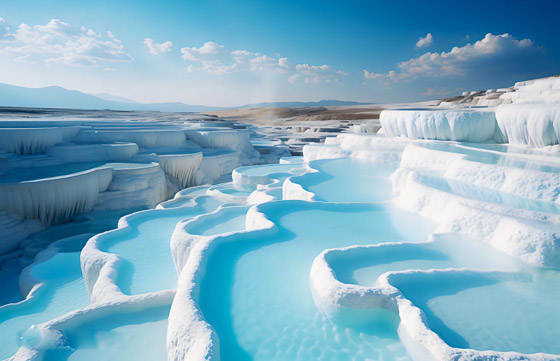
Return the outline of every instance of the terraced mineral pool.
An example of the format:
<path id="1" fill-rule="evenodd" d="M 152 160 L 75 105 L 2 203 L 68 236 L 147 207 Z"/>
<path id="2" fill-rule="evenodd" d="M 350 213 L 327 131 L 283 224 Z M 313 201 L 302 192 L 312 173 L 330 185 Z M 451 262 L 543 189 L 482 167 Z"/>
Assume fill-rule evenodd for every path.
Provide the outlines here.
<path id="1" fill-rule="evenodd" d="M 73 361 L 124 360 L 166 360 L 166 354 L 165 343 L 167 327 L 167 319 L 169 312 L 169 306 L 165 306 L 126 314 L 112 314 L 108 316 L 98 318 L 92 321 L 81 324 L 77 327 L 65 330 L 66 338 L 72 349 L 48 351 L 45 356 L 45 361 L 60 361 L 64 360 Z"/>
<path id="2" fill-rule="evenodd" d="M 239 172 L 251 175 L 267 175 L 277 173 L 288 173 L 295 167 L 298 165 L 288 164 L 271 164 L 273 165 L 254 166 L 242 167 L 237 169 Z"/>
<path id="3" fill-rule="evenodd" d="M 285 201 L 269 203 L 262 207 L 267 217 L 281 228 L 276 237 L 220 244 L 208 261 L 207 272 L 201 284 L 200 305 L 205 318 L 216 330 L 220 339 L 220 355 L 223 360 L 359 360 L 370 358 L 388 360 L 406 358 L 406 353 L 398 340 L 396 329 L 398 319 L 395 314 L 379 311 L 377 319 L 358 329 L 338 327 L 322 316 L 315 306 L 309 286 L 308 276 L 314 257 L 326 248 L 391 241 L 423 241 L 433 227 L 431 223 L 408 214 L 380 206 L 349 204 L 328 204 Z"/>
<path id="4" fill-rule="evenodd" d="M 185 196 L 174 199 L 162 203 L 157 207 L 164 209 L 173 208 L 177 208 L 192 205 L 192 201 L 196 201 L 196 205 L 197 204 L 205 209 L 209 209 L 210 210 L 215 209 L 224 204 L 225 203 L 221 200 L 211 196 L 201 195 L 199 196 Z M 200 194 L 206 194 L 206 189 L 204 192 L 200 192 Z M 195 193 L 199 195 L 199 192 Z"/>
<path id="5" fill-rule="evenodd" d="M 474 143 L 468 143 L 457 143 L 461 146 L 477 149 L 493 151 L 511 154 L 513 155 L 518 154 L 534 155 L 538 155 L 542 156 L 547 154 L 543 152 L 526 147 L 527 146 L 508 144 L 496 144 Z"/>
<path id="6" fill-rule="evenodd" d="M 260 138 L 251 138 L 250 140 L 253 146 L 257 147 L 258 146 L 265 146 L 270 147 L 280 145 L 282 142 L 278 140 L 274 139 Z"/>
<path id="7" fill-rule="evenodd" d="M 152 163 L 145 163 L 101 162 L 77 162 L 73 163 L 66 163 L 54 166 L 45 166 L 31 167 L 19 169 L 14 169 L 7 174 L 3 174 L 0 180 L 0 183 L 24 182 L 63 176 L 84 172 L 100 168 L 127 169 L 137 169 L 147 167 L 151 167 Z"/>
<path id="8" fill-rule="evenodd" d="M 400 276 L 394 284 L 418 307 L 427 315 L 428 326 L 452 347 L 467 348 L 482 350 L 515 351 L 528 354 L 542 352 L 552 354 L 560 354 L 560 327 L 560 315 L 558 311 L 558 300 L 560 296 L 560 272 L 552 269 L 526 270 L 522 273 L 509 273 L 499 276 L 482 273 L 421 273 Z"/>
<path id="9" fill-rule="evenodd" d="M 213 211 L 219 205 L 214 202 L 203 202 L 193 207 L 183 207 L 167 209 L 159 209 L 140 212 L 128 217 L 129 227 L 106 233 L 100 237 L 100 250 L 119 255 L 122 260 L 116 282 L 125 294 L 132 295 L 176 288 L 177 276 L 174 266 L 170 249 L 169 242 L 176 225 L 181 220 Z"/>
<path id="10" fill-rule="evenodd" d="M 492 270 L 498 269 L 511 271 L 516 270 L 520 267 L 520 262 L 500 252 L 488 248 L 487 244 L 470 239 L 465 239 L 455 236 L 447 236 L 443 235 L 430 242 L 393 244 L 388 244 L 375 247 L 361 247 L 332 254 L 328 262 L 335 272 L 338 280 L 344 283 L 355 284 L 366 286 L 374 286 L 379 276 L 386 272 L 402 271 L 412 269 L 424 269 L 469 268 Z"/>
<path id="11" fill-rule="evenodd" d="M 31 275 L 45 284 L 37 290 L 34 296 L 18 303 L 5 305 L 0 308 L 0 352 L 0 359 L 4 359 L 13 355 L 18 349 L 20 345 L 20 337 L 30 326 L 51 320 L 56 317 L 89 304 L 89 296 L 83 280 L 80 265 L 80 253 L 57 253 L 50 259 L 32 266 Z"/>
<path id="12" fill-rule="evenodd" d="M 105 162 L 85 162 L 83 163 L 68 163 L 58 166 L 44 166 L 16 169 L 6 174 L 2 175 L 1 182 L 4 183 L 23 182 L 69 175 L 75 173 L 84 172 L 103 166 Z"/>
<path id="13" fill-rule="evenodd" d="M 497 147 L 491 152 L 487 151 L 481 147 L 473 147 L 468 143 L 457 143 L 459 144 L 444 142 L 431 142 L 429 143 L 419 143 L 420 146 L 430 149 L 435 150 L 461 154 L 466 155 L 466 159 L 484 164 L 499 165 L 503 165 L 508 167 L 524 169 L 531 169 L 537 171 L 551 173 L 560 173 L 560 167 L 557 166 L 557 163 L 553 164 L 548 162 L 533 158 L 529 162 L 523 158 L 513 156 L 505 152 L 510 148 L 506 147 Z"/>
<path id="14" fill-rule="evenodd" d="M 560 207 L 556 203 L 521 197 L 515 194 L 509 193 L 474 185 L 470 183 L 447 179 L 440 177 L 427 174 L 420 175 L 419 181 L 428 186 L 446 192 L 462 196 L 462 197 L 481 201 L 490 202 L 514 208 L 519 208 L 539 212 L 560 213 Z"/>
<path id="15" fill-rule="evenodd" d="M 209 190 L 210 193 L 215 193 L 219 195 L 227 197 L 233 199 L 240 199 L 248 197 L 251 193 L 251 191 L 245 190 L 236 189 L 230 181 L 229 183 L 219 184 L 221 185 L 212 186 Z"/>
<path id="16" fill-rule="evenodd" d="M 219 235 L 232 241 L 212 244 L 209 248 L 197 299 L 204 318 L 218 334 L 220 359 L 225 361 L 264 360 L 409 360 L 408 355 L 397 334 L 398 314 L 381 309 L 345 309 L 333 320 L 327 319 L 316 306 L 309 283 L 310 268 L 315 258 L 326 249 L 335 249 L 329 262 L 339 281 L 365 286 L 373 286 L 381 274 L 392 272 L 390 283 L 425 314 L 427 325 L 452 347 L 529 353 L 542 352 L 559 354 L 560 322 L 557 304 L 560 297 L 560 272 L 552 269 L 537 269 L 523 264 L 481 242 L 449 234 L 429 235 L 437 226 L 420 216 L 397 209 L 386 201 L 392 198 L 391 166 L 348 158 L 312 161 L 309 166 L 318 171 L 291 177 L 290 181 L 313 193 L 319 202 L 287 201 L 268 202 L 255 207 L 277 226 L 268 233 L 246 232 L 248 206 L 235 206 L 210 195 L 213 191 L 223 198 L 234 197 L 240 202 L 253 189 L 239 190 L 232 183 L 181 191 L 178 198 L 164 203 L 158 209 L 140 212 L 126 218 L 128 226 L 99 236 L 100 249 L 121 257 L 116 283 L 126 295 L 137 295 L 176 288 L 177 278 L 169 243 L 178 221 L 201 216 L 184 227 L 189 233 L 203 237 Z M 70 348 L 46 351 L 45 360 L 92 360 L 107 359 L 166 360 L 166 334 L 170 305 L 147 308 L 117 308 L 74 322 L 62 330 Z M 78 253 L 59 253 L 50 259 L 33 266 L 32 274 L 46 282 L 33 298 L 14 304 L 0 307 L 0 334 L 14 337 L 0 337 L 0 358 L 11 356 L 18 349 L 18 336 L 32 325 L 47 321 L 90 303 L 82 278 Z M 421 181 L 430 187 L 465 197 L 528 210 L 558 213 L 556 206 L 446 180 L 432 174 L 424 174 Z M 509 160 L 504 148 L 491 148 L 496 154 L 462 145 L 434 142 L 420 145 L 433 149 L 466 154 L 470 161 L 526 169 L 534 166 L 536 170 L 557 173 L 558 168 L 545 162 L 529 162 L 519 156 Z M 282 164 L 237 169 L 247 176 L 282 180 L 301 167 L 299 158 Z M 282 190 L 275 183 L 270 190 L 280 199 Z M 112 168 L 128 167 L 129 163 L 112 163 Z M 356 245 L 354 251 L 339 249 Z"/>
<path id="17" fill-rule="evenodd" d="M 249 207 L 230 207 L 226 209 L 223 209 L 215 214 L 204 215 L 205 219 L 209 219 L 209 221 L 197 223 L 191 226 L 187 226 L 187 231 L 192 234 L 204 236 L 209 236 L 226 233 L 244 230 L 245 228 L 246 214 Z"/>
<path id="18" fill-rule="evenodd" d="M 340 158 L 338 159 L 317 160 L 310 162 L 309 166 L 319 172 L 315 173 L 309 173 L 296 177 L 291 178 L 292 182 L 299 184 L 305 189 L 315 194 L 315 200 L 319 201 L 338 202 L 377 202 L 387 200 L 392 197 L 392 185 L 389 176 L 395 169 L 386 165 L 373 163 L 352 158 Z"/>

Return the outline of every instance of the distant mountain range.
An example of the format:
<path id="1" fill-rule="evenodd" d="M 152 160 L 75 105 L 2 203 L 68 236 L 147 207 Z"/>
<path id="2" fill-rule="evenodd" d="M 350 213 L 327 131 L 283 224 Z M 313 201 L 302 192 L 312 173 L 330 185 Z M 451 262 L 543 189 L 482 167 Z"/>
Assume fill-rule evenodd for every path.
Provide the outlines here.
<path id="1" fill-rule="evenodd" d="M 157 103 L 141 103 L 125 98 L 105 93 L 97 94 L 88 94 L 74 90 L 70 90 L 57 86 L 52 86 L 40 88 L 32 88 L 22 87 L 0 83 L 0 106 L 19 107 L 52 108 L 87 109 L 135 110 L 140 111 L 145 110 L 171 112 L 200 112 L 240 108 L 273 107 L 302 107 L 325 106 L 339 106 L 368 104 L 349 101 L 329 100 L 323 100 L 316 102 L 274 102 L 251 104 L 235 107 L 213 107 L 198 105 L 191 105 L 179 102 Z"/>
<path id="2" fill-rule="evenodd" d="M 170 103 L 139 103 L 125 98 L 113 96 L 109 94 L 102 94 L 92 95 L 73 90 L 69 90 L 58 86 L 52 86 L 40 88 L 28 88 L 4 84 L 0 84 L 0 106 L 25 107 L 50 108 L 89 109 L 134 110 L 145 110 L 179 112 L 202 112 L 216 109 L 217 108 L 195 105 L 190 105 L 178 102 Z"/>

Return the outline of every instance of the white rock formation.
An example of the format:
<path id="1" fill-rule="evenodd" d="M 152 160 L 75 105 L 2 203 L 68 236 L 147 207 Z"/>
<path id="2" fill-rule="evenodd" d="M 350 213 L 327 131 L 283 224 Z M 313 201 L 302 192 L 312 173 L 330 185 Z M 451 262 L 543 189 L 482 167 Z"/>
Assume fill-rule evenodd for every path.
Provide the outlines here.
<path id="1" fill-rule="evenodd" d="M 387 110 L 382 112 L 380 116 L 380 120 L 385 135 L 389 137 L 405 137 L 411 139 L 419 139 L 442 140 L 473 142 L 478 143 L 491 140 L 493 139 L 496 131 L 496 122 L 494 113 L 490 111 L 460 110 L 436 110 L 422 109 L 420 110 Z"/>
<path id="2" fill-rule="evenodd" d="M 560 143 L 560 103 L 547 103 L 543 104 L 521 104 L 501 105 L 496 108 L 496 117 L 499 127 L 509 143 L 528 145 L 532 147 L 543 147 Z"/>
<path id="3" fill-rule="evenodd" d="M 66 221 L 76 214 L 93 209 L 98 200 L 99 194 L 107 189 L 112 180 L 113 170 L 109 167 L 102 167 L 69 175 L 16 183 L 0 184 L 0 210 L 15 214 L 25 219 L 38 219 L 42 222 L 49 225 Z"/>
<path id="4" fill-rule="evenodd" d="M 78 127 L 45 127 L 43 128 L 0 128 L 0 148 L 12 153 L 25 155 L 30 154 L 38 154 L 43 153 L 45 149 L 54 145 L 71 139 L 81 129 Z"/>

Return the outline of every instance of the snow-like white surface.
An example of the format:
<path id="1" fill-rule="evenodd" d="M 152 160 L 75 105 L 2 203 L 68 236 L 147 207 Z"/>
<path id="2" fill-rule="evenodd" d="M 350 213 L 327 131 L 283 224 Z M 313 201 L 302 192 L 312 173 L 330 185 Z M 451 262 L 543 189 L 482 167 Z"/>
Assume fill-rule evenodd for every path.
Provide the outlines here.
<path id="1" fill-rule="evenodd" d="M 328 359 L 343 355 L 348 349 L 355 358 L 411 358 L 415 360 L 560 360 L 554 345 L 541 339 L 536 352 L 516 352 L 524 341 L 512 342 L 520 333 L 516 329 L 535 326 L 518 321 L 543 322 L 552 303 L 545 299 L 560 277 L 560 162 L 558 156 L 558 104 L 538 104 L 533 100 L 553 95 L 555 82 L 516 84 L 515 91 L 531 93 L 531 104 L 501 104 L 496 111 L 456 109 L 402 110 L 382 113 L 383 134 L 343 134 L 304 147 L 303 158 L 282 159 L 279 165 L 238 167 L 257 159 L 247 131 L 211 130 L 186 124 L 181 133 L 190 139 L 175 143 L 170 134 L 121 151 L 136 163 L 114 164 L 56 178 L 0 183 L 0 205 L 11 204 L 10 209 L 0 208 L 0 226 L 21 227 L 24 218 L 42 218 L 37 214 L 28 215 L 29 205 L 52 200 L 50 193 L 68 191 L 68 195 L 55 194 L 53 204 L 40 209 L 46 222 L 78 212 L 83 208 L 113 209 L 119 205 L 152 207 L 181 187 L 213 182 L 232 172 L 232 182 L 183 190 L 153 210 L 141 211 L 120 219 L 118 229 L 91 237 L 81 253 L 81 270 L 92 304 L 23 331 L 22 346 L 13 360 L 41 359 L 49 349 L 75 348 L 77 357 L 86 349 L 71 336 L 73 331 L 91 328 L 93 323 L 122 318 L 126 328 L 142 329 L 125 315 L 151 313 L 154 308 L 170 307 L 166 336 L 159 335 L 158 348 L 165 340 L 168 360 L 217 360 L 228 357 L 233 343 L 252 359 L 293 358 L 312 359 L 321 352 Z M 460 298 L 472 290 L 471 302 L 500 295 L 495 288 L 512 281 L 520 281 L 512 287 L 511 305 L 528 303 L 537 307 L 518 308 L 523 315 L 510 312 L 499 341 L 486 340 L 493 347 L 454 345 L 445 332 L 468 338 L 478 332 L 449 322 L 436 306 L 448 300 L 453 312 L 468 321 L 471 310 L 460 308 Z M 62 151 L 76 146 L 69 144 L 44 149 L 40 160 L 25 159 L 24 165 L 54 166 L 64 164 Z M 21 287 L 36 298 L 35 285 L 43 280 L 25 271 Z M 8 175 L 21 156 L 2 154 Z M 486 101 L 502 100 L 503 90 L 485 92 Z M 305 307 L 310 316 L 302 327 L 301 319 L 290 314 Z M 63 179 L 98 173 L 99 181 L 86 178 L 67 183 Z M 91 144 L 76 153 L 92 161 Z M 81 141 L 94 141 L 94 131 L 87 129 Z M 11 237 L 1 249 L 10 249 L 20 240 Z M 449 333 L 432 321 L 436 316 L 450 328 Z M 424 283 L 435 279 L 435 289 L 431 295 Z M 385 332 L 391 341 L 376 339 L 376 331 Z M 489 322 L 506 321 L 492 314 Z M 102 135 L 125 132 L 101 130 Z M 488 312 L 482 306 L 475 316 Z M 511 145 L 494 144 L 508 140 Z M 449 140 L 473 142 L 461 144 Z"/>
<path id="2" fill-rule="evenodd" d="M 381 125 L 379 121 L 375 120 L 371 120 L 366 122 L 358 124 L 353 125 L 352 128 L 353 132 L 359 134 L 375 134 L 381 127 Z"/>
<path id="3" fill-rule="evenodd" d="M 220 359 L 218 335 L 205 320 L 198 307 L 199 287 L 200 280 L 204 273 L 204 261 L 213 251 L 216 244 L 233 242 L 266 234 L 275 233 L 278 228 L 253 206 L 247 213 L 245 231 L 230 232 L 204 235 L 194 234 L 191 230 L 213 218 L 227 214 L 231 209 L 220 210 L 216 213 L 196 218 L 191 221 L 178 224 L 171 240 L 171 244 L 175 265 L 179 274 L 179 286 L 170 313 L 170 320 L 167 337 L 168 360 L 205 360 Z"/>
<path id="4" fill-rule="evenodd" d="M 252 164 L 258 156 L 258 154 L 253 148 L 250 141 L 250 135 L 248 131 L 244 130 L 198 130 L 195 128 L 191 130 L 186 130 L 186 134 L 189 139 L 205 148 L 220 148 L 232 150 L 238 152 L 243 164 Z"/>
<path id="5" fill-rule="evenodd" d="M 82 143 L 100 143 L 123 142 L 130 142 L 135 143 L 139 146 L 144 148 L 165 147 L 179 147 L 185 142 L 185 135 L 182 129 L 171 130 L 153 129 L 141 129 L 139 130 L 134 129 L 130 130 L 81 130 L 74 139 L 75 142 Z"/>
<path id="6" fill-rule="evenodd" d="M 560 256 L 558 245 L 560 238 L 559 225 L 560 219 L 557 215 L 531 210 L 520 211 L 501 204 L 488 204 L 483 201 L 493 192 L 502 192 L 518 196 L 522 199 L 539 199 L 556 204 L 560 185 L 559 173 L 539 174 L 533 170 L 486 165 L 466 160 L 461 155 L 424 149 L 412 145 L 403 152 L 403 166 L 393 176 L 394 186 L 399 195 L 397 199 L 398 205 L 437 220 L 440 224 L 438 229 L 442 232 L 456 232 L 472 238 L 486 241 L 506 253 L 538 266 L 560 267 Z M 457 186 L 452 193 L 433 186 L 431 181 L 421 176 L 421 171 L 429 172 L 439 168 L 443 171 L 442 178 L 451 181 L 456 181 L 458 185 L 465 184 L 465 191 Z M 457 194 L 474 193 L 479 199 L 465 198 Z M 501 203 L 502 199 L 496 198 Z"/>
<path id="7" fill-rule="evenodd" d="M 559 144 L 560 130 L 560 77 L 551 77 L 516 83 L 511 89 L 489 90 L 472 98 L 467 98 L 457 103 L 451 102 L 441 102 L 437 108 L 425 109 L 383 110 L 380 116 L 383 133 L 390 137 L 404 137 L 412 139 L 452 140 L 477 143 L 494 141 L 500 143 L 525 144 L 535 147 L 541 147 Z"/>
<path id="8" fill-rule="evenodd" d="M 15 214 L 26 219 L 37 219 L 46 224 L 58 223 L 69 220 L 73 216 L 79 213 L 91 210 L 97 202 L 100 193 L 107 189 L 112 179 L 112 168 L 105 167 L 63 176 L 44 179 L 36 181 L 28 181 L 16 183 L 0 184 L 0 210 Z"/>
<path id="9" fill-rule="evenodd" d="M 66 221 L 75 215 L 95 208 L 99 210 L 132 209 L 153 207 L 178 191 L 189 186 L 213 182 L 242 164 L 251 164 L 262 161 L 251 144 L 248 130 L 227 129 L 233 127 L 231 122 L 207 122 L 206 127 L 218 126 L 218 131 L 205 130 L 197 123 L 186 122 L 178 124 L 139 123 L 133 124 L 121 121 L 110 122 L 48 121 L 15 121 L 3 121 L 0 125 L 0 143 L 2 164 L 0 175 L 7 178 L 0 184 L 0 209 L 23 219 L 38 219 L 46 225 Z M 13 248 L 17 241 L 8 231 L 5 235 L 5 249 Z M 186 133 L 191 133 L 206 149 L 203 154 L 198 144 L 186 139 Z M 105 162 L 117 162 L 108 164 L 105 170 L 97 170 Z M 66 164 L 71 164 L 66 171 Z"/>
<path id="10" fill-rule="evenodd" d="M 132 157 L 138 153 L 138 145 L 134 143 L 117 143 L 113 144 L 88 144 L 66 145 L 53 146 L 46 150 L 46 154 L 50 156 L 59 158 L 67 162 L 100 161 L 122 162 L 129 161 Z"/>
<path id="11" fill-rule="evenodd" d="M 167 184 L 165 174 L 159 164 L 155 163 L 143 164 L 136 167 L 120 169 L 113 169 L 113 179 L 106 191 L 100 194 L 95 209 L 102 210 L 152 208 L 162 201 L 168 198 Z"/>
<path id="12" fill-rule="evenodd" d="M 442 235 L 460 234 L 470 239 L 483 240 L 492 244 L 491 250 L 497 249 L 518 259 L 537 266 L 560 267 L 560 256 L 558 252 L 560 239 L 560 219 L 557 212 L 537 208 L 527 200 L 536 199 L 553 204 L 557 203 L 560 192 L 558 171 L 551 171 L 545 167 L 543 171 L 531 164 L 544 157 L 522 152 L 514 153 L 511 158 L 490 162 L 493 155 L 487 153 L 473 158 L 457 152 L 432 149 L 411 142 L 404 150 L 400 167 L 393 175 L 393 182 L 397 195 L 396 204 L 434 219 L 439 223 L 436 232 Z M 324 251 L 315 259 L 310 274 L 310 282 L 317 308 L 329 317 L 336 320 L 344 309 L 379 308 L 396 311 L 400 315 L 399 336 L 413 359 L 432 359 L 443 360 L 459 358 L 463 359 L 500 360 L 558 360 L 560 356 L 549 354 L 535 354 L 529 355 L 513 352 L 482 351 L 450 347 L 433 331 L 429 328 L 422 310 L 404 297 L 391 283 L 391 275 L 399 272 L 381 275 L 374 286 L 369 287 L 341 282 L 329 263 L 341 256 L 362 259 L 365 253 L 379 253 L 380 259 L 391 254 L 389 250 L 396 247 L 403 248 L 406 244 L 385 243 L 380 245 L 348 248 Z M 466 262 L 484 264 L 492 270 L 505 266 L 502 256 L 493 255 L 484 263 L 483 258 L 465 258 Z M 452 189 L 447 189 L 431 179 L 435 173 L 452 182 Z M 346 135 L 341 135 L 338 141 L 340 149 L 344 143 L 348 152 L 351 142 L 345 142 Z M 309 199 L 308 191 L 301 189 L 300 199 Z M 476 270 L 448 270 L 465 275 Z M 559 163 L 553 156 L 547 158 L 549 164 Z M 519 198 L 506 198 L 509 193 Z M 486 157 L 489 163 L 480 162 Z M 381 151 L 372 146 L 371 151 Z M 334 148 L 328 153 L 335 154 Z M 405 271 L 403 275 L 415 271 Z"/>
<path id="13" fill-rule="evenodd" d="M 552 77 L 518 82 L 513 86 L 513 91 L 502 94 L 500 97 L 504 104 L 512 103 L 515 104 L 543 103 L 556 103 L 560 102 L 560 77 Z"/>
<path id="14" fill-rule="evenodd" d="M 490 111 L 458 110 L 429 110 L 386 110 L 381 113 L 380 118 L 381 124 L 384 130 L 384 134 L 389 137 L 405 137 L 411 139 L 420 139 L 445 140 L 471 142 L 479 143 L 493 139 L 496 129 L 496 122 L 494 113 Z"/>
<path id="15" fill-rule="evenodd" d="M 219 152 L 211 153 L 204 155 L 196 173 L 194 183 L 195 185 L 208 184 L 214 184 L 222 175 L 230 174 L 236 168 L 242 165 L 241 160 L 237 152 L 231 151 L 221 151 Z"/>
<path id="16" fill-rule="evenodd" d="M 43 128 L 0 128 L 0 148 L 4 149 L 9 152 L 26 155 L 43 153 L 45 149 L 54 145 L 71 139 L 80 129 L 77 127 L 47 127 Z"/>
<path id="17" fill-rule="evenodd" d="M 203 157 L 202 153 L 194 153 L 192 154 L 162 155 L 159 156 L 159 161 L 164 171 L 172 177 L 177 182 L 181 189 L 186 188 L 195 184 L 195 176 L 196 172 L 199 167 Z"/>
<path id="18" fill-rule="evenodd" d="M 508 142 L 514 144 L 525 144 L 534 147 L 543 147 L 560 143 L 560 102 L 553 104 L 522 104 L 500 105 L 496 110 L 496 118 L 500 129 L 506 137 Z"/>

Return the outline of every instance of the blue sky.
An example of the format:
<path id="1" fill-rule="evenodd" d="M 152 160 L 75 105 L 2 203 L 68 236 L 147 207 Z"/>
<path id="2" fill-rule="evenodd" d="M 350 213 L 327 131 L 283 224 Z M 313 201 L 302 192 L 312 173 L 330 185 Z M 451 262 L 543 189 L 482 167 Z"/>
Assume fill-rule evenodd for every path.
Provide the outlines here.
<path id="1" fill-rule="evenodd" d="M 379 102 L 399 102 L 431 99 L 458 94 L 462 91 L 509 86 L 516 81 L 560 73 L 560 32 L 556 23 L 560 8 L 560 3 L 555 1 L 357 1 L 237 1 L 219 0 L 197 1 L 80 1 L 2 0 L 0 8 L 0 82 L 31 87 L 57 85 L 90 93 L 109 93 L 145 102 L 178 101 L 193 104 L 228 106 L 265 101 L 280 101 L 334 99 Z"/>

